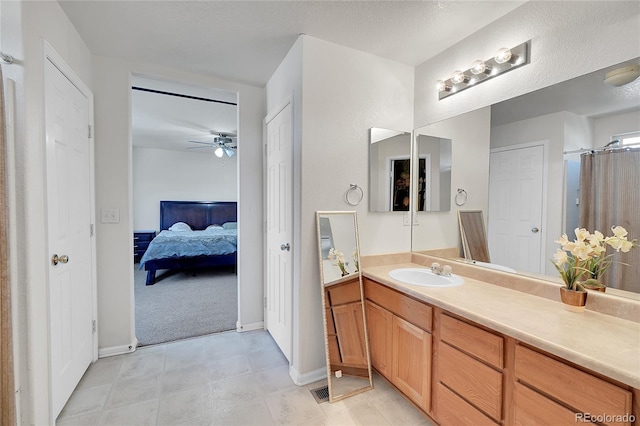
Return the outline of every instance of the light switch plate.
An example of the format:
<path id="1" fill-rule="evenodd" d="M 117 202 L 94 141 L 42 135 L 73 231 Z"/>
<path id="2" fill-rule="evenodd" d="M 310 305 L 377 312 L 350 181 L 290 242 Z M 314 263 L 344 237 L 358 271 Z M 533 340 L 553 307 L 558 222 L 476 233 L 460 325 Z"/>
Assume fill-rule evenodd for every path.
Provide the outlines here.
<path id="1" fill-rule="evenodd" d="M 101 212 L 101 222 L 104 223 L 119 223 L 120 221 L 120 214 L 119 209 L 102 209 Z"/>

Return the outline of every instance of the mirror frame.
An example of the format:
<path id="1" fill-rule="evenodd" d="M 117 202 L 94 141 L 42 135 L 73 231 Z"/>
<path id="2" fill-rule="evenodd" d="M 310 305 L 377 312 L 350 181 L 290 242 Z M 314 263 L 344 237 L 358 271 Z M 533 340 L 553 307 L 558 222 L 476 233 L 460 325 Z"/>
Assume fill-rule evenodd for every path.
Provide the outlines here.
<path id="1" fill-rule="evenodd" d="M 325 343 L 325 354 L 327 373 L 327 383 L 330 402 L 335 402 L 360 393 L 373 389 L 373 379 L 366 318 L 364 292 L 361 267 L 359 267 L 360 263 L 360 252 L 358 228 L 357 215 L 356 211 L 316 211 L 316 226 L 318 246 L 318 256 L 320 272 L 321 296 L 324 337 Z M 335 396 L 334 388 L 332 383 L 333 375 L 331 368 L 331 361 L 329 339 L 327 312 L 330 308 L 327 303 L 326 291 L 327 285 L 335 285 L 353 280 L 353 276 L 346 276 L 329 282 L 325 282 L 324 260 L 322 256 L 322 249 L 321 218 L 329 215 L 350 216 L 353 218 L 353 225 L 355 244 L 355 250 L 358 264 L 357 271 L 357 277 L 359 290 L 363 330 L 362 335 L 366 357 L 366 362 L 368 378 L 368 385 L 363 386 Z M 334 318 L 331 323 L 335 323 Z"/>

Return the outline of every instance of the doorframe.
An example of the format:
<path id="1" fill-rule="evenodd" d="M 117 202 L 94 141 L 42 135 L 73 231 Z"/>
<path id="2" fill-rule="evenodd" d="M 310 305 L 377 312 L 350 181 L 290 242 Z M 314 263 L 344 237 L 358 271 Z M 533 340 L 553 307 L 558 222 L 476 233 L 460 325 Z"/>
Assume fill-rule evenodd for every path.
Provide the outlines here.
<path id="1" fill-rule="evenodd" d="M 542 146 L 543 148 L 542 186 L 542 206 L 541 229 L 540 234 L 541 239 L 540 248 L 540 268 L 541 274 L 544 274 L 546 269 L 547 259 L 546 251 L 547 247 L 547 212 L 548 178 L 549 154 L 549 139 L 516 144 L 503 147 L 493 148 L 490 149 L 490 156 L 495 153 Z M 489 219 L 487 216 L 487 226 Z M 487 203 L 487 212 L 489 207 Z M 490 186 L 488 191 L 491 191 Z M 491 172 L 489 169 L 489 175 Z"/>
<path id="2" fill-rule="evenodd" d="M 90 195 L 90 217 L 94 231 L 90 241 L 91 249 L 91 281 L 92 303 L 92 319 L 96 325 L 96 329 L 92 336 L 92 362 L 98 361 L 98 343 L 99 327 L 97 313 L 97 285 L 95 217 L 95 135 L 93 94 L 80 78 L 47 41 L 43 39 L 42 83 L 44 88 L 47 61 L 51 62 L 88 100 L 89 118 L 88 123 L 91 128 L 91 133 L 89 137 L 89 155 Z M 51 359 L 52 359 L 50 342 L 47 346 L 48 372 L 49 370 L 48 387 L 49 412 L 52 416 L 51 410 L 53 405 Z M 45 195 L 44 212 L 45 218 L 48 218 L 47 184 L 47 163 L 45 154 L 44 166 L 44 187 Z M 46 273 L 46 281 L 47 319 L 50 319 L 50 272 L 48 267 Z M 42 132 L 43 150 L 46 154 L 46 124 L 44 119 L 46 106 L 46 100 L 43 93 L 42 113 L 43 121 Z M 52 252 L 48 238 L 48 220 L 45 220 L 46 250 L 46 256 L 43 260 L 48 264 L 48 255 Z M 50 325 L 52 321 L 48 321 L 47 328 L 49 342 L 52 334 Z"/>

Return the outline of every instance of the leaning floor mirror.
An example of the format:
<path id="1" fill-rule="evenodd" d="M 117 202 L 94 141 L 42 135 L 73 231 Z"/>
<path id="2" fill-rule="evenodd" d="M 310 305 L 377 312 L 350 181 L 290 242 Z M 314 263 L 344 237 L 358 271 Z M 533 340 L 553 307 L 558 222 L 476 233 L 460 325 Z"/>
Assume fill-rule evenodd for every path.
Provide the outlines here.
<path id="1" fill-rule="evenodd" d="M 331 403 L 373 388 L 364 305 L 363 289 L 360 268 L 360 254 L 356 211 L 317 211 L 316 218 L 321 282 L 329 399 Z"/>

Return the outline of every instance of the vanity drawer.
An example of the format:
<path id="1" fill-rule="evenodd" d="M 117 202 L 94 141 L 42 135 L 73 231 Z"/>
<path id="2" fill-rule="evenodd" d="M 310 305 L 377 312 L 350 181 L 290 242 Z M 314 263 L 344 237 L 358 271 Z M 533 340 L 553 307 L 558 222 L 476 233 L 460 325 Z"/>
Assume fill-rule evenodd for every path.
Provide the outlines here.
<path id="1" fill-rule="evenodd" d="M 426 331 L 431 332 L 432 328 L 432 308 L 424 303 L 418 301 L 385 286 L 368 279 L 364 278 L 365 297 L 373 302 L 412 324 L 417 326 Z"/>
<path id="2" fill-rule="evenodd" d="M 629 391 L 540 353 L 523 346 L 517 344 L 515 354 L 515 374 L 518 381 L 526 384 L 554 398 L 579 412 L 588 413 L 594 416 L 603 415 L 612 416 L 630 414 L 632 409 L 632 395 Z"/>
<path id="3" fill-rule="evenodd" d="M 514 401 L 515 425 L 519 426 L 540 425 L 569 426 L 571 425 L 576 426 L 576 414 L 572 411 L 520 383 L 516 383 L 514 391 Z"/>
<path id="4" fill-rule="evenodd" d="M 494 369 L 443 342 L 440 346 L 438 376 L 440 381 L 471 404 L 497 421 L 501 419 L 502 403 L 502 374 Z"/>
<path id="5" fill-rule="evenodd" d="M 501 370 L 504 366 L 503 356 L 504 352 L 503 348 L 504 342 L 503 338 L 492 333 L 444 314 L 440 316 L 441 323 L 440 326 L 440 335 L 442 340 L 459 349 L 480 359 Z"/>
<path id="6" fill-rule="evenodd" d="M 438 395 L 436 408 L 437 418 L 440 425 L 445 426 L 449 425 L 454 426 L 464 425 L 485 426 L 493 426 L 498 424 L 483 413 L 468 403 L 453 392 L 448 388 L 440 383 L 438 386 Z"/>

